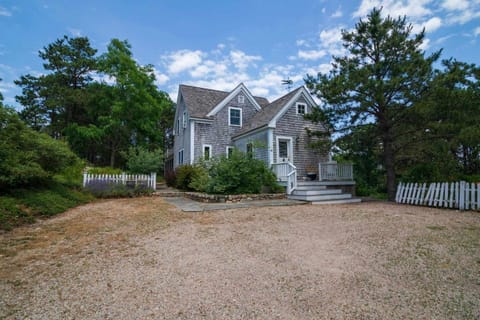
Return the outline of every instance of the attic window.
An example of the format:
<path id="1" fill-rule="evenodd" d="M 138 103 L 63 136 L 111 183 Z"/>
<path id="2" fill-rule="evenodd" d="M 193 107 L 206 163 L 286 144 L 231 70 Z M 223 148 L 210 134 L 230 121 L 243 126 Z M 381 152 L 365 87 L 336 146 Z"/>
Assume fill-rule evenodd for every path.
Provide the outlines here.
<path id="1" fill-rule="evenodd" d="M 245 101 L 245 97 L 242 95 L 238 95 L 238 103 L 243 104 Z"/>
<path id="2" fill-rule="evenodd" d="M 297 103 L 297 114 L 302 114 L 303 116 L 306 112 L 306 106 L 305 104 Z"/>
<path id="3" fill-rule="evenodd" d="M 229 125 L 234 126 L 241 126 L 242 124 L 242 109 L 240 108 L 229 107 Z"/>

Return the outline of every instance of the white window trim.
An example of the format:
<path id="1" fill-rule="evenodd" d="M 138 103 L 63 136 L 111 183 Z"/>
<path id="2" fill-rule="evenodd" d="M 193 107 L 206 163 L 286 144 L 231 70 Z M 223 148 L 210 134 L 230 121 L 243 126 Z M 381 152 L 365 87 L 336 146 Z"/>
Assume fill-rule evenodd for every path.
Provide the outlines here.
<path id="1" fill-rule="evenodd" d="M 226 146 L 226 157 L 229 158 L 229 150 L 232 150 L 233 153 L 234 147 L 232 146 Z"/>
<path id="2" fill-rule="evenodd" d="M 298 114 L 302 115 L 307 114 L 308 112 L 307 108 L 307 104 L 302 102 L 297 102 L 296 105 L 296 114 Z M 304 113 L 302 114 L 303 113 L 299 113 L 299 109 L 298 109 L 300 105 L 303 105 L 304 107 Z"/>
<path id="3" fill-rule="evenodd" d="M 212 157 L 212 149 L 213 151 L 212 145 L 208 144 L 203 144 L 202 147 L 202 156 L 205 160 L 205 149 L 207 146 L 210 150 L 209 159 L 213 158 Z"/>
<path id="4" fill-rule="evenodd" d="M 228 122 L 229 126 L 233 126 L 242 127 L 243 117 L 242 112 L 242 108 L 230 107 L 228 109 Z M 231 114 L 231 110 L 239 110 L 240 112 L 240 123 L 239 125 L 235 124 L 231 124 L 231 120 L 230 118 Z"/>
<path id="5" fill-rule="evenodd" d="M 290 156 L 290 161 L 293 165 L 294 161 L 293 146 L 293 139 L 292 137 L 284 136 L 276 136 L 276 163 L 281 163 L 280 161 L 279 150 L 279 140 L 289 140 L 290 142 L 288 148 L 288 152 Z"/>

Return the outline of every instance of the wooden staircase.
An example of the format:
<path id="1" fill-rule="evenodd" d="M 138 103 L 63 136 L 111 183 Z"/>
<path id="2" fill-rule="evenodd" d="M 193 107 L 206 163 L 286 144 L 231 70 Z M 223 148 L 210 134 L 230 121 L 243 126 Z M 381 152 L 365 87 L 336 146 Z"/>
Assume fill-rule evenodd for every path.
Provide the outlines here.
<path id="1" fill-rule="evenodd" d="M 322 182 L 318 181 L 298 181 L 297 186 L 294 190 L 288 197 L 289 199 L 307 201 L 313 204 L 335 204 L 358 203 L 362 200 L 358 198 L 353 198 L 351 194 L 347 193 L 343 193 L 341 189 L 335 189 L 327 188 Z"/>

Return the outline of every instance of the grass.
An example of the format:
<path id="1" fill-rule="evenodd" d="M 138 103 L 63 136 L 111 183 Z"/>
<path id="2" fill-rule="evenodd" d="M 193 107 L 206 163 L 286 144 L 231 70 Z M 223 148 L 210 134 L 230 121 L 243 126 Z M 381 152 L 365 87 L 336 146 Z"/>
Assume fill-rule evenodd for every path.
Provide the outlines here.
<path id="1" fill-rule="evenodd" d="M 17 189 L 9 191 L 8 194 L 0 196 L 0 230 L 10 230 L 15 227 L 25 224 L 34 222 L 39 217 L 45 217 L 54 215 L 65 211 L 70 208 L 92 201 L 94 198 L 91 194 L 80 191 L 74 188 L 70 188 L 57 182 L 51 182 L 43 186 L 30 189 Z"/>

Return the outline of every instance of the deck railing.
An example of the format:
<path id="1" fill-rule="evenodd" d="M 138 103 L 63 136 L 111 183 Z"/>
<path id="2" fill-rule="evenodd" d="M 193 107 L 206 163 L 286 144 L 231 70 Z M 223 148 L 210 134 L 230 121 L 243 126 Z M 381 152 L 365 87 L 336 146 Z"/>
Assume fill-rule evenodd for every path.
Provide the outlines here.
<path id="1" fill-rule="evenodd" d="M 319 163 L 319 181 L 346 181 L 353 180 L 353 164 L 347 163 L 325 162 L 327 163 Z"/>
<path id="2" fill-rule="evenodd" d="M 287 194 L 291 194 L 297 187 L 297 168 L 292 163 L 288 162 L 283 162 L 285 163 L 277 163 L 272 165 L 272 169 L 275 174 L 276 174 L 278 181 L 287 183 L 287 191 L 286 189 Z"/>

